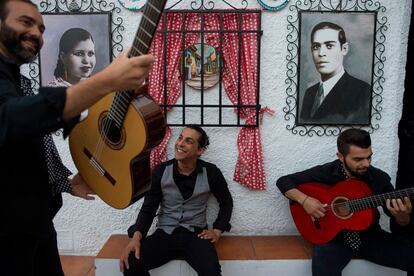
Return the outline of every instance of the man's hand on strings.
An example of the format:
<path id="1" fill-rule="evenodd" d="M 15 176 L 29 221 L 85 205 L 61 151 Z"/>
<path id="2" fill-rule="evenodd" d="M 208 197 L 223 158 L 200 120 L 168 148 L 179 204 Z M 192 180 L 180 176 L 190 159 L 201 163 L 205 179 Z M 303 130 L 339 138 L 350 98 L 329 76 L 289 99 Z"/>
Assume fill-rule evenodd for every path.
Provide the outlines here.
<path id="1" fill-rule="evenodd" d="M 407 196 L 402 199 L 398 198 L 399 199 L 387 199 L 386 202 L 386 206 L 390 213 L 394 216 L 397 223 L 402 226 L 407 225 L 410 223 L 410 215 L 412 211 L 412 205 L 410 200 Z"/>

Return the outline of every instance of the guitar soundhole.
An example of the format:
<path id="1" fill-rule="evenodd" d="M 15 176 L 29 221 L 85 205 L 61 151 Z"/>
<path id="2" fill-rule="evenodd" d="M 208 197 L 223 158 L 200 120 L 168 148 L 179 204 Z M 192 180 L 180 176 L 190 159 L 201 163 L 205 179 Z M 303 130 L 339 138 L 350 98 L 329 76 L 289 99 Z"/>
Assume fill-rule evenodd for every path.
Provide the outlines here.
<path id="1" fill-rule="evenodd" d="M 104 130 L 104 134 L 109 141 L 113 144 L 118 144 L 121 138 L 121 129 L 116 126 L 114 121 L 107 118 L 104 121 L 105 128 L 102 130 Z"/>
<path id="2" fill-rule="evenodd" d="M 348 199 L 344 197 L 336 197 L 332 202 L 332 203 L 331 207 L 335 216 L 341 219 L 347 219 L 352 216 L 353 213 L 352 213 L 348 204 L 347 203 Z"/>
<path id="3" fill-rule="evenodd" d="M 125 141 L 125 135 L 124 130 L 122 127 L 120 128 L 116 125 L 115 121 L 107 117 L 107 112 L 106 112 L 102 114 L 101 115 L 99 119 L 99 131 L 102 137 L 106 144 L 108 144 L 111 148 L 116 149 L 121 149 Z"/>

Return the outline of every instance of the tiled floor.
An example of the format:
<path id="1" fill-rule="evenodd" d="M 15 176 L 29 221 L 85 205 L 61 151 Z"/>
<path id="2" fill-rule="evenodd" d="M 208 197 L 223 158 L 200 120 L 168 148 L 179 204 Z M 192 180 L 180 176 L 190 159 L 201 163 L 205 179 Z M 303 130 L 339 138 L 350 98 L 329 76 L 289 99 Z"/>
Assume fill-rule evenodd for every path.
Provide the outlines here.
<path id="1" fill-rule="evenodd" d="M 94 261 L 95 257 L 91 256 L 61 256 L 61 261 L 65 276 L 95 276 L 95 272 Z"/>

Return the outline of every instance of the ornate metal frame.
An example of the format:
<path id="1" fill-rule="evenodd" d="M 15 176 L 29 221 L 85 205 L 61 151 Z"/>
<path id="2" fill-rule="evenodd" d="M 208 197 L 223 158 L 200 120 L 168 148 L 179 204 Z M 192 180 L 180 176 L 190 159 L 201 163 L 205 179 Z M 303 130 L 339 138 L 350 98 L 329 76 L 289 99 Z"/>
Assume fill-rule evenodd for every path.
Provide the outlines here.
<path id="1" fill-rule="evenodd" d="M 385 24 L 389 21 L 384 15 L 386 8 L 375 0 L 297 0 L 295 4 L 288 8 L 293 12 L 288 17 L 288 24 L 287 28 L 289 32 L 287 36 L 288 45 L 287 48 L 288 52 L 287 59 L 287 78 L 285 82 L 288 85 L 286 89 L 286 105 L 283 109 L 285 119 L 288 123 L 286 128 L 294 134 L 298 134 L 302 136 L 311 136 L 315 135 L 320 136 L 326 135 L 333 136 L 339 135 L 342 129 L 346 127 L 362 127 L 360 126 L 338 125 L 297 125 L 296 115 L 298 96 L 298 87 L 299 43 L 300 36 L 299 31 L 299 11 L 306 11 L 351 12 L 372 12 L 376 13 L 376 17 L 374 37 L 373 69 L 371 113 L 371 120 L 367 130 L 371 133 L 379 128 L 379 120 L 381 120 L 383 83 L 385 82 L 383 68 L 386 59 L 384 55 L 385 47 L 384 43 L 386 39 L 384 34 L 388 28 Z"/>
<path id="2" fill-rule="evenodd" d="M 121 52 L 123 49 L 122 43 L 123 39 L 122 32 L 126 29 L 123 25 L 123 18 L 120 16 L 121 8 L 113 2 L 109 3 L 104 0 L 42 0 L 39 4 L 39 11 L 43 14 L 53 14 L 84 13 L 98 13 L 109 12 L 112 14 L 110 18 L 112 27 L 110 35 L 112 42 L 112 56 L 115 57 L 117 53 Z M 28 65 L 28 76 L 32 81 L 32 87 L 37 90 L 40 84 L 40 71 L 39 60 L 38 60 Z"/>

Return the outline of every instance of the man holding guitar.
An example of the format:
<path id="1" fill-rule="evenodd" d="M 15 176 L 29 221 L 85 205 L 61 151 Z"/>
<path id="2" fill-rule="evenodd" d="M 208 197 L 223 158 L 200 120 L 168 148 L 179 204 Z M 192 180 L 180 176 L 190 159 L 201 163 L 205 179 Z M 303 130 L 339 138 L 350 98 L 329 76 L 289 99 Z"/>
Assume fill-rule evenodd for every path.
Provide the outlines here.
<path id="1" fill-rule="evenodd" d="M 223 174 L 215 165 L 199 159 L 209 144 L 209 138 L 201 126 L 189 125 L 183 129 L 175 144 L 175 158 L 160 164 L 153 170 L 151 189 L 147 194 L 138 216 L 136 223 L 128 229 L 128 234 L 131 239 L 123 251 L 120 262 L 120 267 L 125 276 L 149 276 L 148 270 L 158 267 L 176 258 L 184 258 L 200 276 L 221 276 L 221 269 L 216 251 L 213 243 L 219 240 L 222 232 L 231 230 L 230 220 L 233 206 L 233 201 Z M 217 217 L 211 229 L 207 229 L 206 210 L 210 193 L 215 196 L 219 204 L 219 209 Z M 147 236 L 148 231 L 159 207 L 157 229 L 152 235 Z"/>
<path id="2" fill-rule="evenodd" d="M 354 181 L 358 182 L 363 181 L 368 185 L 370 192 L 375 195 L 391 193 L 394 189 L 387 174 L 371 165 L 372 150 L 369 133 L 360 129 L 349 129 L 340 134 L 337 141 L 338 150 L 337 155 L 338 159 L 332 162 L 282 177 L 275 183 L 281 192 L 292 201 L 292 215 L 295 216 L 293 205 L 301 205 L 301 209 L 306 216 L 301 220 L 309 220 L 312 225 L 307 228 L 315 228 L 308 230 L 316 234 L 324 231 L 329 232 L 329 226 L 324 223 L 329 217 L 338 219 L 338 223 L 351 219 L 356 211 L 351 209 L 345 217 L 338 218 L 332 214 L 344 207 L 349 208 L 343 201 L 335 204 L 322 200 L 328 198 L 322 194 L 322 187 L 329 187 L 333 190 L 339 181 L 343 185 L 355 185 Z M 407 271 L 409 276 L 414 276 L 414 243 L 401 237 L 389 233 L 381 229 L 379 223 L 379 216 L 377 212 L 374 221 L 368 224 L 363 230 L 353 226 L 345 227 L 330 241 L 323 243 L 316 242 L 313 248 L 312 271 L 313 276 L 336 276 L 341 275 L 343 269 L 349 262 L 354 255 L 378 264 Z M 383 211 L 400 225 L 407 225 L 410 220 L 410 214 L 412 210 L 412 205 L 408 196 L 400 198 L 389 198 L 384 200 L 386 207 Z M 313 185 L 318 192 L 314 193 L 310 187 L 302 188 Z M 362 231 L 350 231 L 345 229 L 359 229 Z M 300 221 L 295 221 L 299 228 Z M 337 225 L 331 225 L 333 229 Z M 308 233 L 302 233 L 305 237 Z M 348 187 L 351 191 L 353 187 Z M 307 195 L 304 191 L 309 191 Z M 312 236 L 308 236 L 311 241 Z"/>
<path id="3" fill-rule="evenodd" d="M 45 29 L 42 17 L 37 8 L 30 0 L 1 0 L 0 5 L 0 170 L 2 191 L 0 195 L 0 219 L 2 227 L 0 229 L 0 260 L 1 274 L 22 276 L 43 275 L 54 276 L 63 275 L 56 243 L 56 234 L 52 220 L 59 207 L 60 194 L 53 185 L 54 174 L 58 160 L 49 155 L 49 145 L 44 137 L 63 127 L 67 134 L 79 119 L 80 113 L 114 90 L 135 90 L 141 86 L 149 71 L 153 62 L 153 56 L 144 56 L 129 58 L 126 50 L 106 68 L 90 78 L 67 88 L 41 88 L 37 95 L 32 94 L 30 83 L 20 73 L 20 65 L 34 61 L 43 43 L 43 33 Z M 76 195 L 87 198 L 88 188 L 82 188 Z M 74 183 L 83 184 L 81 177 L 77 175 L 72 182 L 72 192 Z"/>

